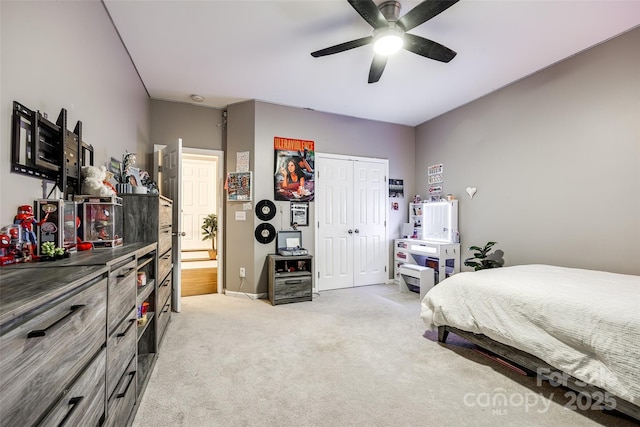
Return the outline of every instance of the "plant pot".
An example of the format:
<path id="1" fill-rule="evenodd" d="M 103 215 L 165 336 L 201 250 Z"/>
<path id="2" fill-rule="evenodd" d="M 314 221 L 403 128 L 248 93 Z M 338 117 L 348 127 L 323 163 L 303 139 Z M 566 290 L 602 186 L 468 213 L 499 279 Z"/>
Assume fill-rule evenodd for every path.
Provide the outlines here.
<path id="1" fill-rule="evenodd" d="M 210 260 L 216 260 L 217 258 L 217 250 L 208 250 Z"/>

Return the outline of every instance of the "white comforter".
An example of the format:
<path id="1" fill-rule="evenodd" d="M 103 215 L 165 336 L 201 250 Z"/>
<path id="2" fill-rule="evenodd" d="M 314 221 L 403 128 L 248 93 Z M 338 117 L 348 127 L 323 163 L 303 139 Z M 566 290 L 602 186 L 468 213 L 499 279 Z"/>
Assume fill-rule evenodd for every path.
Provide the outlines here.
<path id="1" fill-rule="evenodd" d="M 636 276 L 544 265 L 522 265 L 455 274 L 443 281 L 427 293 L 422 302 L 421 316 L 430 331 L 445 325 L 486 336 L 536 356 L 551 365 L 581 380 L 597 386 L 636 405 L 640 405 L 640 276 Z"/>

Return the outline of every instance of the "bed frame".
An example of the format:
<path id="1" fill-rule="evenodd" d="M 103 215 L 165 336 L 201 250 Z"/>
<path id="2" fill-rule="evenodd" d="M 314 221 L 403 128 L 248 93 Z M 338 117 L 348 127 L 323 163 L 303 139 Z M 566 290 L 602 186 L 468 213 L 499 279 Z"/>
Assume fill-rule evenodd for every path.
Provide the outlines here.
<path id="1" fill-rule="evenodd" d="M 522 368 L 531 376 L 539 375 L 546 380 L 562 379 L 562 385 L 580 394 L 584 394 L 593 399 L 594 403 L 600 403 L 604 411 L 618 411 L 640 422 L 640 407 L 639 407 L 600 388 L 583 382 L 551 366 L 539 358 L 510 346 L 498 342 L 484 335 L 465 331 L 449 326 L 438 326 L 438 339 L 439 343 L 445 343 L 450 332 L 475 344 L 518 366 Z M 615 404 L 611 405 L 609 400 L 602 401 L 600 397 L 606 395 L 612 397 Z M 540 373 L 542 370 L 545 374 Z"/>

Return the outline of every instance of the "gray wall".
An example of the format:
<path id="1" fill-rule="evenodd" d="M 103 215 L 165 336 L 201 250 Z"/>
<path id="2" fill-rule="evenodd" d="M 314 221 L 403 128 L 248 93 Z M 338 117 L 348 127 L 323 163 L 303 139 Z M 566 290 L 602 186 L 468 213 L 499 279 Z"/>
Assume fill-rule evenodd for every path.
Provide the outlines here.
<path id="1" fill-rule="evenodd" d="M 191 104 L 158 100 L 151 100 L 151 144 L 165 145 L 182 137 L 184 147 L 214 150 L 222 150 L 223 146 L 222 137 L 223 110 Z"/>
<path id="2" fill-rule="evenodd" d="M 34 199 L 42 197 L 41 180 L 10 172 L 11 150 L 11 113 L 14 100 L 33 110 L 38 110 L 49 115 L 49 119 L 55 121 L 63 107 L 68 110 L 68 129 L 73 130 L 78 120 L 83 124 L 83 140 L 95 147 L 95 165 L 106 164 L 112 156 L 121 159 L 125 151 L 139 153 L 138 166 L 146 170 L 145 153 L 149 151 L 149 100 L 145 90 L 101 2 L 52 1 L 0 1 L 1 29 L 1 58 L 0 135 L 2 149 L 0 153 L 0 218 L 2 225 L 12 222 L 18 206 L 32 203 Z"/>
<path id="3" fill-rule="evenodd" d="M 237 151 L 251 151 L 250 167 L 254 175 L 253 201 L 252 208 L 256 201 L 274 198 L 273 189 L 274 157 L 273 140 L 275 136 L 315 141 L 316 152 L 389 159 L 390 178 L 404 179 L 407 186 L 405 194 L 413 194 L 415 133 L 413 127 L 377 122 L 255 101 L 229 106 L 228 115 L 227 157 L 229 170 L 235 170 L 235 157 Z M 242 202 L 227 203 L 227 245 L 225 251 L 227 262 L 227 289 L 234 291 L 238 290 L 238 271 L 241 266 L 247 267 L 247 280 L 242 290 L 251 293 L 267 293 L 266 255 L 275 251 L 275 243 L 266 245 L 257 242 L 253 235 L 255 227 L 260 223 L 252 210 L 247 212 L 247 222 L 234 221 L 234 212 L 243 208 Z M 389 212 L 389 234 L 392 239 L 399 234 L 402 223 L 408 220 L 408 195 L 399 200 L 402 210 Z M 289 202 L 278 202 L 278 214 L 270 222 L 277 230 L 289 228 Z M 315 244 L 312 227 L 302 227 L 304 246 L 312 251 Z M 311 202 L 310 224 L 314 219 L 315 202 Z M 253 113 L 254 121 L 249 121 Z M 248 123 L 254 123 L 253 129 Z M 253 258 L 249 257 L 252 250 Z"/>
<path id="4" fill-rule="evenodd" d="M 462 246 L 481 245 L 491 240 L 499 242 L 495 247 L 504 250 L 506 265 L 541 263 L 634 274 L 640 273 L 640 114 L 640 30 L 639 28 L 494 93 L 417 127 L 416 158 L 417 184 L 420 193 L 426 193 L 426 166 L 444 162 L 444 191 L 460 198 L 460 229 Z M 477 194 L 471 200 L 464 190 L 468 186 L 477 187 Z"/>

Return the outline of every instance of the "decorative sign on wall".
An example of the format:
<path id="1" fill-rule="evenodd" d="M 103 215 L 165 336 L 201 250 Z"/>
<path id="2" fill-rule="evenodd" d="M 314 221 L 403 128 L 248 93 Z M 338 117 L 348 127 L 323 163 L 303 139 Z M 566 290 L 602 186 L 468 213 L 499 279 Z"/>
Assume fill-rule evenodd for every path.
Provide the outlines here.
<path id="1" fill-rule="evenodd" d="M 315 152 L 314 141 L 294 139 L 278 137 L 274 137 L 275 168 L 274 179 L 274 199 L 277 201 L 312 201 L 314 198 L 314 174 Z"/>
<path id="2" fill-rule="evenodd" d="M 244 151 L 246 152 L 237 152 L 236 155 L 236 171 L 239 172 L 248 172 L 249 170 L 249 165 L 250 155 L 249 151 Z"/>
<path id="3" fill-rule="evenodd" d="M 429 187 L 428 190 L 431 201 L 437 201 L 443 193 L 443 163 L 440 164 L 432 165 L 428 167 L 427 172 L 428 176 L 427 179 Z"/>
<path id="4" fill-rule="evenodd" d="M 443 164 L 436 164 L 438 165 L 433 165 L 428 167 L 428 176 L 430 176 L 443 173 Z"/>

